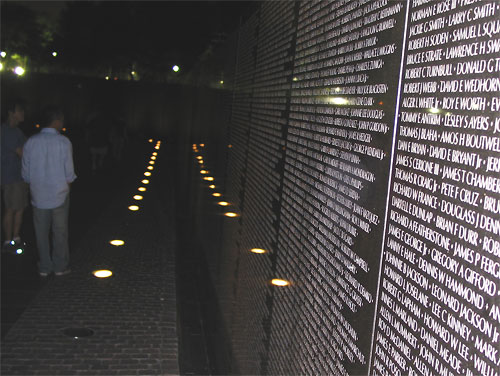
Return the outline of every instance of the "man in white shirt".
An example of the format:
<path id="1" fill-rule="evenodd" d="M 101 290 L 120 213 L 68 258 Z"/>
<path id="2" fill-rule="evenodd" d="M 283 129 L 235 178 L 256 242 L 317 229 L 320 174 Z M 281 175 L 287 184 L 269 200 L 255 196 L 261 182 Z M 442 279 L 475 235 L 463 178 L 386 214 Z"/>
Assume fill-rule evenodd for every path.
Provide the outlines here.
<path id="1" fill-rule="evenodd" d="M 46 108 L 42 122 L 43 130 L 29 138 L 23 148 L 22 169 L 22 177 L 30 186 L 35 232 L 40 261 L 39 262 L 39 273 L 41 277 L 46 277 L 53 271 L 57 277 L 70 273 L 69 262 L 68 225 L 70 183 L 77 179 L 74 171 L 72 151 L 72 145 L 69 139 L 60 134 L 64 124 L 64 113 L 57 107 L 51 106 Z M 50 250 L 49 233 L 52 226 L 53 239 L 52 256 Z"/>

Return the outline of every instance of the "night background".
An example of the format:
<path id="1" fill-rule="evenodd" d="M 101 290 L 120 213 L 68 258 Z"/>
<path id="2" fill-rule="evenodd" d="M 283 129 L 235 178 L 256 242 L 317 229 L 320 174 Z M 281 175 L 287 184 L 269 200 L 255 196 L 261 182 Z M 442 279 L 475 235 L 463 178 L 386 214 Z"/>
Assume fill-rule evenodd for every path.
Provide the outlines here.
<path id="1" fill-rule="evenodd" d="M 1 1 L 1 33 L 2 71 L 9 72 L 21 65 L 27 75 L 33 72 L 59 74 L 67 74 L 125 80 L 144 80 L 152 82 L 165 82 L 172 81 L 188 83 L 192 80 L 192 71 L 212 56 L 215 48 L 226 40 L 228 34 L 236 30 L 239 24 L 258 7 L 259 2 L 236 1 L 53 1 Z M 180 67 L 178 74 L 171 71 L 174 64 Z M 220 72 L 213 73 L 220 76 Z"/>

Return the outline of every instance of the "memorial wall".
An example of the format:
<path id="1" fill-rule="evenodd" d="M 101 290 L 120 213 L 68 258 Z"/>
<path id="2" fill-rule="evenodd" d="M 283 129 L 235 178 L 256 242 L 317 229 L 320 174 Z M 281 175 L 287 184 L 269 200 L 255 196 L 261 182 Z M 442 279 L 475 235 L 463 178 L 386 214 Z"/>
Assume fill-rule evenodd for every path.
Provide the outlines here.
<path id="1" fill-rule="evenodd" d="M 500 375 L 500 1 L 449 0 L 439 1 L 340 0 L 336 1 L 266 2 L 239 30 L 238 39 L 224 196 L 239 216 L 225 221 L 219 258 L 220 266 L 212 275 L 233 352 L 233 369 L 243 374 L 412 375 Z M 280 288 L 269 283 L 275 277 L 291 284 Z M 264 249 L 266 253 L 251 253 L 252 248 Z"/>

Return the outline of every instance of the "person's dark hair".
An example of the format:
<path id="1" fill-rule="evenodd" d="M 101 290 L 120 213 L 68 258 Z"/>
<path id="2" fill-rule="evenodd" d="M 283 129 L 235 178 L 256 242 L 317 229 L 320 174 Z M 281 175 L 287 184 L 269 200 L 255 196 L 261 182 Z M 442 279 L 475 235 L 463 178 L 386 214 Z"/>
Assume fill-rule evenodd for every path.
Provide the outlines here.
<path id="1" fill-rule="evenodd" d="M 62 108 L 58 106 L 52 105 L 48 105 L 50 106 L 45 107 L 42 112 L 41 115 L 40 123 L 42 127 L 46 127 L 50 125 L 54 120 L 56 120 L 60 119 L 64 117 L 64 114 Z"/>
<path id="2" fill-rule="evenodd" d="M 18 107 L 20 110 L 25 110 L 26 105 L 26 101 L 24 99 L 20 98 L 12 98 L 6 100 L 2 107 L 2 120 L 5 120 L 4 121 L 8 118 L 8 114 L 10 113 L 14 113 Z"/>

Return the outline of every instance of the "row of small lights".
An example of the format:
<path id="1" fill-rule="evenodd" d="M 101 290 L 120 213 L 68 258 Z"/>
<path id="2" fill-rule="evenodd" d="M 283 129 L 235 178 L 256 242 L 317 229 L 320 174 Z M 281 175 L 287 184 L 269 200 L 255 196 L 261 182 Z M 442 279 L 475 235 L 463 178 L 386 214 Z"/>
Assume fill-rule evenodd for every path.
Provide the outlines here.
<path id="1" fill-rule="evenodd" d="M 161 141 L 158 140 L 154 148 L 155 150 L 152 154 L 145 171 L 144 174 L 145 177 L 150 177 L 152 174 L 151 170 L 154 170 L 154 166 L 158 153 L 159 148 L 160 150 Z M 113 274 L 111 270 L 97 270 L 93 272 L 94 276 L 98 278 L 107 278 L 112 276 Z M 148 189 L 144 185 L 149 184 L 150 180 L 144 178 L 141 182 L 143 186 L 138 187 L 138 191 L 142 193 Z M 120 239 L 115 239 L 108 242 L 113 246 L 122 246 L 126 243 Z M 131 211 L 136 212 L 141 208 L 137 205 L 131 205 L 127 208 Z M 137 194 L 133 196 L 133 200 L 139 201 L 143 200 L 144 196 Z M 154 142 L 152 138 L 148 140 L 151 144 Z"/>
<path id="2" fill-rule="evenodd" d="M 203 157 L 198 147 L 198 144 L 193 144 L 192 148 L 200 168 L 200 174 L 203 175 L 202 179 L 211 183 L 208 187 L 211 189 L 216 189 L 215 181 L 214 177 L 208 175 L 209 171 L 205 169 Z M 281 287 L 290 285 L 289 281 L 282 279 L 275 278 L 271 280 L 271 284 L 277 286 Z M 265 254 L 269 252 L 265 249 L 259 248 L 253 248 L 249 251 L 255 254 Z M 225 212 L 224 215 L 231 218 L 241 216 L 234 212 Z M 221 206 L 230 206 L 230 203 L 226 201 L 219 201 L 217 204 Z M 215 192 L 211 195 L 218 198 L 222 197 L 222 194 L 218 192 Z M 199 144 L 199 148 L 204 148 L 205 144 Z M 229 145 L 227 146 L 230 148 L 233 146 Z"/>
<path id="3" fill-rule="evenodd" d="M 20 66 L 16 66 L 13 70 L 13 71 L 16 75 L 21 76 L 26 72 L 25 68 L 24 68 Z M 0 56 L 1 58 L 5 58 L 7 55 L 8 54 L 4 51 L 0 51 Z M 55 51 L 54 51 L 50 54 L 54 57 L 57 57 L 58 53 Z M 2 62 L 0 62 L 0 71 L 3 71 L 4 66 Z"/>

